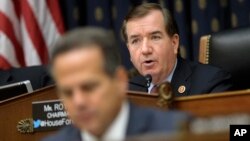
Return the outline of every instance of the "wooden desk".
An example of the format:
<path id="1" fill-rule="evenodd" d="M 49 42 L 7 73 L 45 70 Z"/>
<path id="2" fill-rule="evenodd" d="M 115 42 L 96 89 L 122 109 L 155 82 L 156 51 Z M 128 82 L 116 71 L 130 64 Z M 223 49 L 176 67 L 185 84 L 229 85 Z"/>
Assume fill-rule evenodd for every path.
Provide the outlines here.
<path id="1" fill-rule="evenodd" d="M 202 95 L 183 97 L 176 98 L 174 102 L 174 108 L 189 112 L 196 116 L 201 117 L 206 117 L 216 115 L 223 115 L 235 113 L 250 113 L 250 89 L 247 90 L 233 91 L 221 93 L 217 93 Z"/>
<path id="2" fill-rule="evenodd" d="M 31 134 L 22 134 L 18 132 L 16 127 L 18 122 L 22 119 L 29 118 L 33 117 L 32 116 L 32 102 L 35 101 L 39 101 L 53 99 L 57 99 L 57 95 L 55 93 L 55 89 L 52 85 L 52 87 L 45 88 L 40 90 L 33 93 L 26 94 L 15 97 L 12 98 L 5 101 L 0 102 L 0 141 L 37 141 L 41 139 L 43 137 L 49 134 L 51 132 L 42 132 Z"/>
<path id="3" fill-rule="evenodd" d="M 236 113 L 250 113 L 250 89 L 246 90 L 234 91 L 219 93 L 207 94 L 192 96 L 187 96 L 175 98 L 173 101 L 173 109 L 181 110 L 184 111 L 189 112 L 196 116 L 201 117 L 207 117 L 215 115 L 222 115 Z M 157 104 L 156 104 L 159 98 L 158 95 L 149 95 L 144 93 L 136 92 L 130 92 L 132 91 L 128 92 L 128 98 L 135 103 L 139 104 L 140 105 L 152 107 L 158 107 Z M 167 109 L 167 107 L 163 107 L 162 109 Z"/>
<path id="4" fill-rule="evenodd" d="M 22 141 L 36 141 L 40 139 L 51 132 L 39 132 L 31 134 L 20 134 L 16 129 L 16 125 L 21 119 L 30 118 L 32 117 L 32 102 L 37 101 L 57 99 L 56 91 L 54 85 L 34 92 L 29 94 L 26 94 L 19 96 L 0 102 L 0 141 L 13 141 L 17 140 Z M 190 112 L 197 116 L 211 116 L 220 114 L 228 114 L 241 112 L 248 113 L 250 112 L 250 90 L 244 90 L 238 91 L 221 93 L 195 96 L 183 97 L 174 99 L 174 108 L 181 110 Z M 132 101 L 140 105 L 152 107 L 157 107 L 156 104 L 159 98 L 158 95 L 150 95 L 143 93 L 138 92 L 134 92 L 128 91 L 128 98 Z"/>

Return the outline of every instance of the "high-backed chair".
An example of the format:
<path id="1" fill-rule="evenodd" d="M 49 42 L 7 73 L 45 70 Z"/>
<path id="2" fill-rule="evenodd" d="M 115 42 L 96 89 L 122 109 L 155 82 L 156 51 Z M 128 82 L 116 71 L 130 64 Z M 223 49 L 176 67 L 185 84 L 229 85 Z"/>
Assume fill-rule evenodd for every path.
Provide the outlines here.
<path id="1" fill-rule="evenodd" d="M 202 36 L 200 40 L 200 45 L 199 60 L 201 63 L 208 64 L 219 67 L 231 73 L 232 74 L 232 78 L 234 85 L 234 89 L 245 89 L 250 88 L 250 27 L 245 28 L 233 29 L 221 32 L 215 33 L 210 35 Z"/>

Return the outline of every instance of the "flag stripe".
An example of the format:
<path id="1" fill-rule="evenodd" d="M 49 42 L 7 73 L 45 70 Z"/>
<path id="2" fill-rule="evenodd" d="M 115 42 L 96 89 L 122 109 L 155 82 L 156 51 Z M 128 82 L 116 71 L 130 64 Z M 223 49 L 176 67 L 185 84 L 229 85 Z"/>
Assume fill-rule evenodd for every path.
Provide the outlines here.
<path id="1" fill-rule="evenodd" d="M 11 67 L 10 63 L 4 58 L 6 57 L 3 57 L 0 53 L 0 63 L 1 69 L 6 70 Z"/>
<path id="2" fill-rule="evenodd" d="M 38 53 L 31 40 L 31 38 L 29 38 L 29 35 L 27 29 L 25 25 L 25 22 L 23 18 L 20 19 L 20 24 L 22 32 L 24 51 L 26 55 L 25 56 L 26 65 L 29 66 L 42 64 Z"/>
<path id="3" fill-rule="evenodd" d="M 1 44 L 0 51 L 0 55 L 1 53 L 2 57 L 5 57 L 6 61 L 7 59 L 10 65 L 11 63 L 11 66 L 18 67 L 20 67 L 20 63 L 19 63 L 16 55 L 15 54 L 15 48 L 12 42 L 11 41 L 4 32 L 0 31 L 0 46 Z M 2 67 L 1 65 L 0 67 Z"/>
<path id="4" fill-rule="evenodd" d="M 15 13 L 16 17 L 17 15 L 18 20 L 20 20 L 20 13 L 21 15 L 20 10 L 20 1 L 18 0 L 12 0 L 13 2 L 12 1 Z"/>
<path id="5" fill-rule="evenodd" d="M 16 14 L 15 9 L 13 2 L 4 0 L 2 0 L 6 2 L 4 4 L 0 4 L 0 11 L 4 13 L 2 14 L 5 15 L 9 20 L 12 24 L 13 30 L 15 33 L 16 38 L 18 41 L 21 46 L 21 44 L 20 40 L 21 42 L 20 35 L 19 20 Z"/>
<path id="6" fill-rule="evenodd" d="M 22 10 L 24 20 L 25 22 L 26 28 L 29 34 L 29 38 L 31 38 L 31 40 L 39 55 L 40 59 L 43 64 L 47 64 L 48 62 L 48 53 L 46 45 L 40 29 L 39 28 L 38 23 L 30 6 L 27 0 L 23 0 L 21 1 L 22 5 L 21 12 Z"/>
<path id="7" fill-rule="evenodd" d="M 24 56 L 23 51 L 21 46 L 17 40 L 16 36 L 15 35 L 11 21 L 5 16 L 0 10 L 0 20 L 1 18 L 0 26 L 0 30 L 5 33 L 8 38 L 10 39 L 14 46 L 15 50 L 15 55 L 16 55 L 19 62 L 21 66 L 25 66 Z"/>
<path id="8" fill-rule="evenodd" d="M 39 25 L 39 28 L 44 30 L 41 30 L 43 36 L 47 47 L 48 52 L 51 52 L 53 48 L 52 48 L 55 42 L 60 36 L 60 34 L 57 29 L 55 22 L 53 22 L 53 19 L 46 3 L 46 1 L 40 1 L 28 0 L 29 3 L 34 13 L 35 17 L 37 17 L 37 21 Z M 44 21 L 48 21 L 49 22 L 44 22 Z M 44 12 L 39 12 L 42 11 Z M 39 7 L 38 5 L 39 3 Z"/>
<path id="9" fill-rule="evenodd" d="M 63 22 L 60 14 L 61 14 L 60 8 L 58 0 L 0 0 L 0 69 L 5 69 L 9 67 L 19 67 L 36 65 L 47 64 L 49 59 L 49 52 L 51 52 L 56 41 L 61 35 L 64 31 Z"/>
<path id="10" fill-rule="evenodd" d="M 48 8 L 55 23 L 58 31 L 61 35 L 64 31 L 64 27 L 62 18 L 60 12 L 61 12 L 59 8 L 59 4 L 57 0 L 46 0 Z"/>

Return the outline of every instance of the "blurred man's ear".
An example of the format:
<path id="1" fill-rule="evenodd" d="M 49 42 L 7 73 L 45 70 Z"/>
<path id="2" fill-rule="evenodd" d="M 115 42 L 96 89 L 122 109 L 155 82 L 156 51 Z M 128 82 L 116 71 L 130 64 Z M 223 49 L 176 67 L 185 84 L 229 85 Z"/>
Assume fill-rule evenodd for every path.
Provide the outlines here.
<path id="1" fill-rule="evenodd" d="M 126 69 L 123 67 L 121 66 L 117 68 L 116 71 L 115 77 L 117 81 L 119 89 L 122 93 L 126 94 L 128 89 L 128 77 Z"/>

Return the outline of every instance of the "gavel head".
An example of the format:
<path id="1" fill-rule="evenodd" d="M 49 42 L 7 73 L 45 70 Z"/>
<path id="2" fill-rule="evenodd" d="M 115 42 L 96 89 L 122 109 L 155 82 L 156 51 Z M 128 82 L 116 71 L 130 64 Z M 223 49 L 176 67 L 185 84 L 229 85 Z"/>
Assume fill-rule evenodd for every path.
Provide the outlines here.
<path id="1" fill-rule="evenodd" d="M 167 100 L 171 99 L 173 96 L 172 88 L 170 83 L 168 82 L 163 82 L 165 83 L 161 83 L 158 88 L 159 95 L 164 99 Z"/>
<path id="2" fill-rule="evenodd" d="M 170 107 L 174 96 L 171 85 L 169 82 L 165 82 L 160 84 L 159 83 L 158 90 L 159 98 L 158 105 L 161 107 L 166 106 Z"/>

